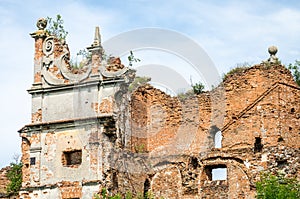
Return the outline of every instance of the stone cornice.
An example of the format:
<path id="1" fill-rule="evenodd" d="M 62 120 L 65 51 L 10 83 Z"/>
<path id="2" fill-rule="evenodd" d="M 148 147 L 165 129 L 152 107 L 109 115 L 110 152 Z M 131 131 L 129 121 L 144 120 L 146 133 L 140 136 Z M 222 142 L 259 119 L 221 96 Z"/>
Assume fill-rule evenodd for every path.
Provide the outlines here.
<path id="1" fill-rule="evenodd" d="M 82 126 L 98 123 L 101 124 L 105 123 L 105 121 L 112 120 L 113 116 L 112 114 L 104 114 L 100 116 L 81 118 L 79 118 L 67 120 L 62 120 L 47 122 L 30 124 L 26 125 L 19 130 L 17 131 L 21 134 L 22 133 L 29 133 L 35 131 L 48 130 L 55 129 L 59 129 L 72 128 L 79 125 Z"/>
<path id="2" fill-rule="evenodd" d="M 56 86 L 46 87 L 41 87 L 40 85 L 36 86 L 34 86 L 30 89 L 27 90 L 29 94 L 38 94 L 43 93 L 60 91 L 73 89 L 76 88 L 80 88 L 85 87 L 85 88 L 90 86 L 101 85 L 101 86 L 117 84 L 123 83 L 126 81 L 122 78 L 118 78 L 120 79 L 106 80 L 95 80 L 87 81 L 76 84 L 69 84 Z"/>

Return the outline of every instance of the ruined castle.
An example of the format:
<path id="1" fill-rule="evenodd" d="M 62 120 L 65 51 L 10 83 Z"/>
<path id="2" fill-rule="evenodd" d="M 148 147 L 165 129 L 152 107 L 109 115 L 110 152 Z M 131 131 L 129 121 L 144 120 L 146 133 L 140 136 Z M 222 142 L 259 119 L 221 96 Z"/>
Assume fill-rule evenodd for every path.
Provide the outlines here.
<path id="1" fill-rule="evenodd" d="M 20 195 L 21 199 L 38 198 L 89 199 L 105 188 L 109 194 L 132 192 L 134 194 L 145 194 L 150 192 L 157 198 L 254 198 L 256 192 L 255 185 L 261 171 L 266 170 L 283 172 L 288 176 L 300 177 L 299 149 L 300 145 L 300 88 L 294 81 L 288 69 L 276 62 L 269 61 L 251 67 L 240 73 L 231 74 L 217 87 L 211 91 L 181 99 L 169 95 L 147 84 L 132 90 L 127 89 L 135 77 L 135 71 L 122 65 L 119 58 L 111 58 L 104 62 L 100 34 L 97 28 L 94 41 L 88 49 L 92 58 L 83 61 L 83 67 L 75 69 L 71 66 L 68 45 L 62 40 L 48 34 L 45 30 L 46 23 L 40 19 L 37 25 L 39 30 L 31 34 L 35 42 L 34 65 L 34 82 L 28 91 L 32 98 L 32 122 L 19 130 L 22 143 L 23 180 Z"/>

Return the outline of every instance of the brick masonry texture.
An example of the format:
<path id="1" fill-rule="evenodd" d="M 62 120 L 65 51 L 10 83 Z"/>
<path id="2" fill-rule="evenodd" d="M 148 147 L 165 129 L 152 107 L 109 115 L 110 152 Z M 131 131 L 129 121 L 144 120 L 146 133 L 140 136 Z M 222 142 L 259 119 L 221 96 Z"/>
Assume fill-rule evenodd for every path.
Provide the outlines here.
<path id="1" fill-rule="evenodd" d="M 7 183 L 8 185 L 9 181 L 6 175 L 8 171 L 11 168 L 8 166 L 3 168 L 0 171 L 0 198 L 5 198 L 7 194 L 6 187 L 7 189 Z"/>
<path id="2" fill-rule="evenodd" d="M 134 139 L 132 145 L 137 146 L 142 143 L 150 154 L 161 154 L 167 151 L 167 155 L 185 155 L 189 158 L 194 158 L 193 167 L 182 164 L 179 168 L 181 187 L 173 189 L 175 195 L 180 193 L 180 198 L 255 198 L 255 183 L 259 178 L 260 170 L 268 170 L 275 173 L 280 170 L 290 177 L 299 177 L 299 146 L 300 114 L 299 110 L 300 100 L 300 89 L 295 83 L 290 73 L 284 66 L 278 65 L 267 66 L 263 63 L 247 69 L 244 73 L 230 76 L 216 89 L 185 100 L 179 103 L 174 103 L 177 99 L 164 96 L 162 92 L 148 86 L 140 87 L 133 94 L 131 118 L 137 126 L 141 126 L 146 134 L 153 134 L 151 127 L 156 126 L 151 123 L 152 118 L 160 118 L 156 124 L 157 134 L 171 139 L 162 139 L 157 135 L 146 138 Z M 206 172 L 206 167 L 218 168 L 224 166 L 227 170 L 227 180 L 215 181 L 208 176 L 210 171 Z M 214 148 L 214 136 L 217 131 L 222 131 L 222 148 Z M 168 198 L 177 198 L 167 193 L 163 193 L 156 188 L 157 178 L 152 183 L 153 191 L 156 196 L 164 196 Z M 218 99 L 211 99 L 217 97 L 225 101 L 223 109 L 224 118 L 219 120 L 218 112 L 214 114 L 214 109 L 223 110 Z M 153 106 L 172 107 L 170 112 L 156 109 L 152 109 Z M 184 151 L 176 150 L 177 147 L 185 144 L 190 144 Z M 174 173 L 171 178 L 177 183 L 178 176 Z M 178 126 L 168 127 L 168 122 L 174 122 Z M 182 139 L 187 136 L 192 136 L 191 140 L 187 139 L 182 144 Z M 170 166 L 181 162 L 174 160 Z M 161 183 L 168 183 L 162 176 Z M 173 120 L 169 120 L 164 115 L 168 116 Z M 260 139 L 262 143 L 255 143 Z M 166 167 L 165 172 L 169 173 Z M 165 98 L 169 100 L 159 100 Z M 139 101 L 135 100 L 140 97 Z"/>

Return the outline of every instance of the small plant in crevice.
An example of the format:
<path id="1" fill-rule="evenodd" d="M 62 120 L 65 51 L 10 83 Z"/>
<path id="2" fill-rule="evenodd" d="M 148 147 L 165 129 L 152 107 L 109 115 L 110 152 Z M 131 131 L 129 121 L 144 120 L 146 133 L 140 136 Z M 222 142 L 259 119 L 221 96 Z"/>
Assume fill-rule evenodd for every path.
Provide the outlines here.
<path id="1" fill-rule="evenodd" d="M 151 78 L 149 77 L 138 77 L 138 76 L 134 78 L 133 82 L 129 85 L 128 89 L 130 92 L 133 91 L 140 86 L 147 84 L 150 80 L 151 82 Z"/>
<path id="2" fill-rule="evenodd" d="M 192 86 L 194 94 L 196 94 L 196 95 L 204 92 L 204 88 L 205 88 L 204 84 L 203 84 L 200 82 L 193 85 L 192 83 Z"/>
<path id="3" fill-rule="evenodd" d="M 141 60 L 135 57 L 132 51 L 130 51 L 130 55 L 128 57 L 129 65 L 130 67 L 133 66 L 134 61 L 136 63 L 141 61 Z"/>
<path id="4" fill-rule="evenodd" d="M 92 56 L 92 55 L 89 51 L 85 49 L 81 49 L 76 55 L 76 60 L 71 59 L 70 62 L 70 66 L 75 69 L 80 69 L 87 65 L 91 60 Z M 78 57 L 81 57 L 80 61 L 78 61 Z"/>
<path id="5" fill-rule="evenodd" d="M 134 146 L 135 152 L 138 153 L 142 153 L 146 152 L 146 149 L 145 144 L 141 143 L 142 144 L 138 144 Z"/>
<path id="6" fill-rule="evenodd" d="M 110 196 L 109 195 L 107 192 L 106 188 L 102 188 L 101 193 L 99 194 L 94 194 L 94 199 L 125 199 L 154 199 L 154 197 L 152 193 L 150 191 L 144 194 L 140 193 L 139 193 L 134 197 L 133 195 L 130 191 L 125 194 L 125 197 L 122 197 L 121 194 L 117 193 L 116 195 Z M 165 199 L 162 197 L 160 197 L 160 199 Z"/>
<path id="7" fill-rule="evenodd" d="M 188 91 L 177 94 L 177 98 L 180 100 L 184 100 L 190 97 L 195 95 L 194 91 L 191 89 L 189 90 Z"/>
<path id="8" fill-rule="evenodd" d="M 200 82 L 193 84 L 192 77 L 190 77 L 190 80 L 193 93 L 197 95 L 202 93 L 204 92 L 204 88 L 205 88 L 204 84 Z M 190 91 L 185 92 L 187 93 Z"/>
<path id="9" fill-rule="evenodd" d="M 64 22 L 60 14 L 58 14 L 57 13 L 55 21 L 53 18 L 47 16 L 47 20 L 48 26 L 47 24 L 46 30 L 48 33 L 48 34 L 56 37 L 61 40 L 65 40 L 68 34 L 64 27 Z"/>
<path id="10" fill-rule="evenodd" d="M 223 78 L 222 78 L 224 82 L 228 77 L 229 77 L 236 74 L 239 75 L 243 73 L 252 66 L 251 65 L 251 64 L 247 62 L 243 62 L 245 63 L 237 64 L 236 63 L 236 67 L 232 68 L 230 71 L 225 74 L 223 74 Z"/>
<path id="11" fill-rule="evenodd" d="M 185 92 L 184 92 L 177 94 L 177 98 L 182 101 L 183 100 L 184 100 L 192 96 L 197 95 L 198 95 L 205 92 L 204 90 L 205 86 L 200 82 L 193 84 L 191 80 L 191 85 L 192 89 L 188 90 Z"/>
<path id="12" fill-rule="evenodd" d="M 267 62 L 263 62 L 263 63 L 265 67 L 265 69 L 269 69 L 273 66 L 277 65 L 281 65 L 281 61 L 280 60 L 276 60 L 278 61 L 271 63 Z"/>

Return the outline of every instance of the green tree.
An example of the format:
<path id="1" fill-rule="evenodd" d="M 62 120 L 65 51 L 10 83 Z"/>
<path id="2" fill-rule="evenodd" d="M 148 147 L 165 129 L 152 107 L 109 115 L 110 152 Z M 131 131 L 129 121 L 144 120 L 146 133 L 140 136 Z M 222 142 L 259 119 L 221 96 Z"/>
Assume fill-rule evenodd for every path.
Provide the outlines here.
<path id="1" fill-rule="evenodd" d="M 266 172 L 263 172 L 260 177 L 261 179 L 256 184 L 257 194 L 257 198 L 260 199 L 299 199 L 300 197 L 300 182 L 293 178 L 287 178 L 282 174 L 274 175 L 270 173 Z"/>
<path id="2" fill-rule="evenodd" d="M 10 164 L 10 168 L 8 172 L 7 173 L 7 177 L 9 180 L 10 181 L 7 187 L 7 193 L 10 195 L 17 195 L 21 187 L 22 181 L 22 163 L 18 162 L 15 162 Z"/>
<path id="3" fill-rule="evenodd" d="M 294 64 L 289 64 L 288 68 L 291 72 L 294 78 L 294 79 L 299 86 L 300 86 L 300 61 L 296 60 Z"/>

